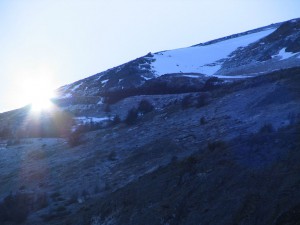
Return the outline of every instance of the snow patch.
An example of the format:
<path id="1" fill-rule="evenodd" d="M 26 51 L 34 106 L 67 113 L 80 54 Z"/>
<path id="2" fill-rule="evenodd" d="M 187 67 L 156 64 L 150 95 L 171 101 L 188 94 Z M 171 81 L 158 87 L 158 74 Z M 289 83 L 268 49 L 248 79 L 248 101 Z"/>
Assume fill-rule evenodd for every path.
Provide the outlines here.
<path id="1" fill-rule="evenodd" d="M 99 74 L 97 78 L 94 80 L 97 81 L 99 80 L 106 74 L 103 73 Z"/>
<path id="2" fill-rule="evenodd" d="M 299 53 L 293 53 L 284 51 L 286 50 L 286 48 L 282 48 L 284 49 L 281 49 L 277 55 L 272 56 L 272 58 L 279 57 L 280 57 L 280 60 L 284 60 L 289 58 Z"/>
<path id="3" fill-rule="evenodd" d="M 99 98 L 101 99 L 97 102 L 97 105 L 101 105 L 105 103 L 104 102 L 103 98 Z"/>
<path id="4" fill-rule="evenodd" d="M 80 84 L 74 86 L 71 90 L 73 92 L 80 87 L 83 83 L 82 81 Z"/>
<path id="5" fill-rule="evenodd" d="M 144 77 L 146 76 L 140 76 L 144 79 L 147 80 L 149 80 L 153 78 Z"/>
<path id="6" fill-rule="evenodd" d="M 181 76 L 192 78 L 200 78 L 200 76 L 198 75 L 190 75 L 186 74 Z"/>
<path id="7" fill-rule="evenodd" d="M 237 79 L 250 78 L 254 76 L 239 75 L 213 75 L 213 77 L 215 77 L 223 79 Z"/>
<path id="8" fill-rule="evenodd" d="M 272 33 L 276 29 L 268 29 L 259 32 L 246 35 L 234 38 L 208 45 L 202 46 L 197 46 L 186 48 L 177 49 L 164 52 L 155 53 L 154 56 L 155 61 L 152 63 L 153 69 L 157 77 L 166 74 L 183 72 L 184 73 L 201 73 L 209 75 L 212 75 L 216 72 L 221 68 L 221 62 L 218 61 L 227 57 L 231 53 L 235 50 L 240 47 L 244 47 L 252 43 L 257 41 L 266 36 Z"/>
<path id="9" fill-rule="evenodd" d="M 109 120 L 111 119 L 108 117 L 74 117 L 74 119 L 77 123 L 78 124 L 87 124 L 92 122 L 94 123 L 98 123 Z"/>
<path id="10" fill-rule="evenodd" d="M 72 96 L 72 94 L 70 93 L 68 93 L 63 95 L 59 98 L 62 99 L 67 98 L 71 98 Z"/>

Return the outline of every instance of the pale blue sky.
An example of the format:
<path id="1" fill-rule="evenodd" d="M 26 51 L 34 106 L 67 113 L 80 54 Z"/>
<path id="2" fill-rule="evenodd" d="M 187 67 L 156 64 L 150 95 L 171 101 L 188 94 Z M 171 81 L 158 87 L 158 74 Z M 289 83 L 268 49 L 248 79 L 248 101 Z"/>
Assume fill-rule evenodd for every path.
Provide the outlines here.
<path id="1" fill-rule="evenodd" d="M 300 17 L 300 0 L 294 0 L 140 0 L 18 0 L 0 0 L 0 26 L 1 30 L 0 41 L 0 112 L 19 107 L 25 104 L 20 87 L 27 78 L 33 79 L 37 77 L 47 80 L 51 78 L 55 87 L 63 85 L 94 74 L 123 63 L 151 52 L 190 46 L 202 42 L 278 22 Z"/>

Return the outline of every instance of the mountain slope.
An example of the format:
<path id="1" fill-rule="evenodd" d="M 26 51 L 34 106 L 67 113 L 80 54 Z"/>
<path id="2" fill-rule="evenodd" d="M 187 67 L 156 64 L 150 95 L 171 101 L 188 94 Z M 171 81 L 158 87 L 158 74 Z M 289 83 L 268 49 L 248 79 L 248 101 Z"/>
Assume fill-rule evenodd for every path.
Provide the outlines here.
<path id="1" fill-rule="evenodd" d="M 155 53 L 153 58 L 156 60 L 152 64 L 154 70 L 156 75 L 159 76 L 170 73 L 176 73 L 180 72 L 185 73 L 200 73 L 208 75 L 212 75 L 216 73 L 220 68 L 222 64 L 222 60 L 224 60 L 234 51 L 238 48 L 242 48 L 267 36 L 276 30 L 275 28 L 265 28 L 262 30 L 260 30 L 254 33 L 236 37 L 232 38 L 208 45 L 198 46 L 168 51 L 159 53 Z"/>
<path id="2" fill-rule="evenodd" d="M 261 28 L 187 48 L 151 54 L 63 87 L 59 89 L 60 97 L 52 101 L 57 105 L 52 110 L 33 115 L 28 107 L 0 114 L 0 224 L 9 225 L 44 225 L 98 225 L 149 224 L 154 225 L 242 224 L 299 225 L 300 215 L 300 169 L 299 165 L 300 155 L 300 71 L 298 42 L 299 34 L 299 19 Z M 163 61 L 167 67 L 161 66 Z"/>
<path id="3" fill-rule="evenodd" d="M 300 175 L 299 169 L 300 76 L 300 68 L 293 68 L 231 83 L 227 83 L 206 93 L 195 93 L 168 95 L 133 96 L 122 100 L 112 106 L 111 113 L 120 112 L 126 113 L 131 107 L 137 107 L 142 99 L 146 99 L 155 106 L 154 110 L 137 118 L 131 125 L 120 123 L 90 132 L 81 133 L 79 146 L 70 147 L 64 138 L 22 138 L 16 143 L 1 148 L 0 167 L 0 224 L 11 224 L 22 215 L 29 215 L 23 224 L 36 224 L 59 225 L 68 224 L 81 225 L 112 224 L 199 224 L 200 220 L 208 224 L 259 224 L 284 225 L 287 220 L 293 221 L 289 225 L 296 225 L 300 214 L 296 210 L 300 203 L 299 194 Z M 195 104 L 194 100 L 207 98 L 203 105 Z M 191 100 L 186 104 L 186 99 Z"/>
<path id="4" fill-rule="evenodd" d="M 219 76 L 223 78 L 238 78 L 256 75 L 260 73 L 270 72 L 270 70 L 289 68 L 295 66 L 300 65 L 299 47 L 299 30 L 300 18 L 285 22 L 271 25 L 261 28 L 212 41 L 190 47 L 160 52 L 154 54 L 150 53 L 145 56 L 87 78 L 65 86 L 58 90 L 60 98 L 67 98 L 79 96 L 95 96 L 102 97 L 113 91 L 120 90 L 124 90 L 141 86 L 147 84 L 150 80 L 154 80 L 159 77 L 165 77 L 167 81 L 170 76 L 164 76 L 167 74 L 203 80 L 207 76 L 227 75 L 226 77 Z M 235 75 L 230 77 L 229 75 Z"/>

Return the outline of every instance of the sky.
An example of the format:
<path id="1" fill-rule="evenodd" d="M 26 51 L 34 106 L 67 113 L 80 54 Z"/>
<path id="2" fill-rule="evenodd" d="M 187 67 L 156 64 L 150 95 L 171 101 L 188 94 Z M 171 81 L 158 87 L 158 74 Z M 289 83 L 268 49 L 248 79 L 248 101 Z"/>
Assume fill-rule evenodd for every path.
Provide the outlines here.
<path id="1" fill-rule="evenodd" d="M 29 89 L 33 89 L 40 84 L 32 81 L 39 81 L 56 88 L 103 71 L 152 52 L 185 47 L 278 22 L 300 17 L 300 0 L 150 0 L 26 0 L 0 0 L 0 112 L 11 110 L 29 103 L 30 99 L 24 97 Z"/>

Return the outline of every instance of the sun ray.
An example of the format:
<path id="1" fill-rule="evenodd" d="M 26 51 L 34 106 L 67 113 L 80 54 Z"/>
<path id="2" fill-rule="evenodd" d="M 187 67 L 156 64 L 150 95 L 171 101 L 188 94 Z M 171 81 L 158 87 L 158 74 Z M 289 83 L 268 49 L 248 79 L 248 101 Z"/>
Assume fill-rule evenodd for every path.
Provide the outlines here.
<path id="1" fill-rule="evenodd" d="M 37 77 L 33 78 L 29 78 L 23 81 L 21 85 L 22 85 L 22 87 L 20 91 L 22 103 L 23 102 L 27 104 L 30 104 L 31 108 L 31 111 L 36 113 L 49 110 L 53 107 L 53 102 L 52 104 L 51 99 L 55 97 L 52 83 L 49 77 Z"/>

